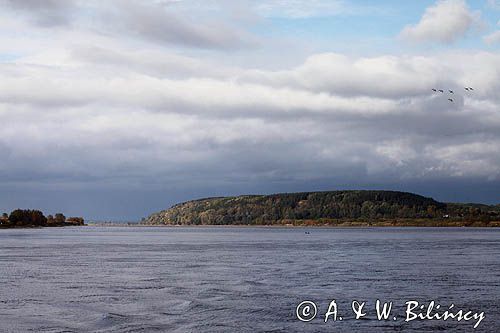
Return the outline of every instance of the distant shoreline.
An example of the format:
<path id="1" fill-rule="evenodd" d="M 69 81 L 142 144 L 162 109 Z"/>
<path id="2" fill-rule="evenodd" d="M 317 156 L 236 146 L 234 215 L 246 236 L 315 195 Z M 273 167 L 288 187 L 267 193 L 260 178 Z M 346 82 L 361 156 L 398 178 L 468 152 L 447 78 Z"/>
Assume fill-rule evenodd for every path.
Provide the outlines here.
<path id="1" fill-rule="evenodd" d="M 0 230 L 23 229 L 46 229 L 59 228 L 78 227 L 84 227 L 88 226 L 87 224 L 79 225 L 69 224 L 65 224 L 67 225 L 59 225 L 43 226 L 39 226 L 35 225 L 31 226 L 0 226 Z"/>
<path id="2" fill-rule="evenodd" d="M 14 227 L 4 228 L 0 227 L 0 232 L 3 230 L 21 230 L 63 228 L 78 228 L 82 227 L 111 228 L 164 228 L 177 229 L 181 228 L 196 229 L 227 229 L 231 228 L 238 229 L 248 229 L 252 228 L 263 229 L 333 229 L 389 229 L 393 228 L 410 229 L 416 228 L 437 229 L 500 229 L 500 222 L 496 225 L 402 225 L 380 225 L 374 224 L 370 225 L 366 224 L 348 225 L 287 225 L 247 225 L 243 224 L 223 225 L 149 225 L 136 223 L 132 224 L 125 224 L 118 223 L 114 224 L 88 224 L 80 226 L 65 226 L 43 227 L 39 226 L 25 227 Z"/>
<path id="3" fill-rule="evenodd" d="M 163 224 L 155 225 L 142 224 L 138 223 L 132 224 L 122 224 L 118 223 L 114 224 L 89 224 L 85 226 L 94 227 L 135 227 L 158 228 L 156 227 L 165 228 L 276 228 L 291 229 L 298 228 L 296 229 L 313 228 L 343 228 L 347 229 L 364 228 L 500 228 L 500 222 L 495 225 L 439 225 L 403 225 L 405 224 L 397 225 L 364 224 L 348 225 L 344 224 L 336 225 L 279 225 L 275 224 L 259 225 L 236 224 L 226 225 L 167 225 Z"/>
<path id="4" fill-rule="evenodd" d="M 431 198 L 408 192 L 377 190 L 341 190 L 337 191 L 282 193 L 267 195 L 244 195 L 228 197 L 218 197 L 193 200 L 177 204 L 167 209 L 152 214 L 142 220 L 141 224 L 158 225 L 249 225 L 253 226 L 264 225 L 355 227 L 413 226 L 418 227 L 500 227 L 500 205 L 444 203 Z"/>

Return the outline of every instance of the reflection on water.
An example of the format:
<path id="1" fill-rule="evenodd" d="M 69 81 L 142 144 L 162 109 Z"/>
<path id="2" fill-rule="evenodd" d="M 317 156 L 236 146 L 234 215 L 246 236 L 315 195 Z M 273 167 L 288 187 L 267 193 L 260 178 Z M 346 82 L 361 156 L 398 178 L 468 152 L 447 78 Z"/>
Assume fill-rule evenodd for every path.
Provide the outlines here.
<path id="1" fill-rule="evenodd" d="M 438 321 L 377 321 L 373 312 L 364 320 L 355 321 L 350 310 L 350 300 L 367 301 L 370 307 L 376 299 L 393 301 L 396 307 L 395 312 L 404 318 L 404 301 L 415 300 L 426 302 L 433 300 L 447 306 L 453 302 L 457 308 L 485 311 L 486 318 L 478 327 L 478 332 L 497 332 L 500 327 L 500 230 L 486 229 L 448 229 L 392 228 L 366 229 L 238 228 L 83 227 L 58 229 L 0 230 L 0 331 L 13 332 L 248 332 L 326 332 L 443 331 L 470 332 L 474 322 Z M 303 300 L 313 300 L 324 314 L 331 299 L 336 299 L 345 314 L 344 321 L 323 323 L 321 318 L 305 323 L 297 321 L 294 308 Z"/>

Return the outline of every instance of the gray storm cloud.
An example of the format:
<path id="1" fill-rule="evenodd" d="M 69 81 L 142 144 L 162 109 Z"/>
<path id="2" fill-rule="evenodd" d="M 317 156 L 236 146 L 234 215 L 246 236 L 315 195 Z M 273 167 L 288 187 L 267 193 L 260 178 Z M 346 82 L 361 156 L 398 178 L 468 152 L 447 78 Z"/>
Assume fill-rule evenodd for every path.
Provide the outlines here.
<path id="1" fill-rule="evenodd" d="M 3 79 L 0 85 L 0 99 L 3 122 L 11 124 L 0 140 L 11 162 L 3 166 L 5 173 L 16 174 L 19 164 L 38 165 L 38 173 L 57 174 L 79 173 L 99 177 L 133 176 L 145 178 L 201 169 L 206 177 L 225 177 L 235 173 L 240 177 L 287 175 L 292 178 L 305 175 L 328 177 L 337 166 L 347 169 L 350 164 L 365 177 L 376 177 L 389 171 L 397 177 L 458 176 L 479 176 L 496 179 L 499 175 L 500 131 L 500 116 L 498 112 L 498 74 L 491 75 L 490 68 L 500 66 L 500 56 L 483 52 L 471 59 L 468 54 L 447 56 L 450 60 L 443 69 L 438 58 L 428 57 L 407 58 L 391 57 L 352 59 L 333 54 L 314 55 L 302 65 L 288 71 L 270 72 L 235 69 L 191 77 L 172 79 L 151 76 L 140 72 L 141 62 L 130 70 L 118 62 L 119 70 L 104 73 L 90 71 L 92 64 L 70 59 L 66 67 L 43 67 L 26 64 L 0 66 Z M 454 88 L 457 92 L 451 104 L 443 95 L 431 92 L 430 87 Z M 60 163 L 42 163 L 46 157 L 66 156 Z M 473 85 L 475 92 L 463 91 L 462 85 Z M 382 72 L 384 85 L 377 82 L 377 72 Z"/>

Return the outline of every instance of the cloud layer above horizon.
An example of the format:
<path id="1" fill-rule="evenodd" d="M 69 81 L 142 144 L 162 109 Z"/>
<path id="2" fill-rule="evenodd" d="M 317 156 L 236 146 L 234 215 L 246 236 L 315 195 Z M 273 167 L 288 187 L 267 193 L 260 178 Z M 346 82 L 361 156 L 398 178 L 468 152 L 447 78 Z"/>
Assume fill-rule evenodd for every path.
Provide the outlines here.
<path id="1" fill-rule="evenodd" d="M 496 21 L 488 25 L 488 17 L 462 0 L 441 0 L 421 9 L 420 16 L 401 26 L 391 35 L 380 35 L 393 45 L 400 45 L 397 52 L 339 51 L 324 36 L 313 41 L 303 36 L 286 35 L 286 30 L 307 29 L 326 20 L 341 20 L 351 16 L 364 20 L 371 10 L 354 1 L 305 2 L 297 1 L 246 2 L 212 1 L 49 1 L 45 2 L 0 0 L 0 121 L 4 124 L 0 141 L 0 168 L 2 192 L 14 189 L 19 197 L 9 198 L 9 205 L 44 189 L 71 193 L 85 191 L 158 193 L 175 198 L 175 190 L 194 196 L 212 193 L 207 188 L 260 190 L 251 184 L 274 184 L 261 190 L 279 192 L 294 183 L 302 190 L 313 190 L 306 185 L 325 181 L 332 186 L 353 183 L 360 185 L 472 180 L 494 184 L 500 183 L 500 70 Z M 384 19 L 401 15 L 380 5 L 376 13 Z M 119 203 L 114 203 L 105 216 L 124 218 Z M 147 205 L 137 203 L 129 216 L 144 216 Z M 499 192 L 494 192 L 489 201 L 499 200 Z M 470 38 L 466 45 L 459 44 L 462 38 Z M 433 92 L 431 88 L 443 89 L 445 93 Z M 424 45 L 406 45 L 406 40 Z"/>

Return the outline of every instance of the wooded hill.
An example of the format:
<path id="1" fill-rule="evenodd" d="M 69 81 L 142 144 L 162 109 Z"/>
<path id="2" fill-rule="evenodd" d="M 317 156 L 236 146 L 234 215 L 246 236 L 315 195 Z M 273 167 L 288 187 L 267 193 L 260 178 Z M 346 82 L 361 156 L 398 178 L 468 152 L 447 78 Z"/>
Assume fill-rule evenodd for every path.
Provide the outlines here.
<path id="1" fill-rule="evenodd" d="M 233 197 L 224 197 L 200 199 L 178 204 L 168 209 L 151 215 L 143 220 L 143 224 L 156 225 L 329 225 L 451 225 L 457 226 L 464 225 L 493 226 L 500 225 L 500 205 L 492 206 L 477 204 L 442 203 L 430 198 L 406 192 L 388 191 L 330 191 L 322 192 L 287 193 L 268 195 L 248 195 Z"/>

